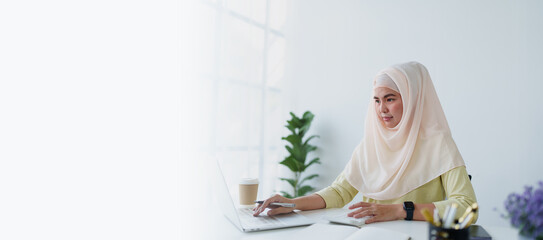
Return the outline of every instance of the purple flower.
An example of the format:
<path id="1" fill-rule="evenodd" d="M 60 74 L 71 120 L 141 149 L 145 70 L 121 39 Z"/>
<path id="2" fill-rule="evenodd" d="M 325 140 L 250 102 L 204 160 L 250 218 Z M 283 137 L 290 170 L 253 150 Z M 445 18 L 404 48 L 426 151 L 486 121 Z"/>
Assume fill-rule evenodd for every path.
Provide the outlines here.
<path id="1" fill-rule="evenodd" d="M 543 180 L 538 183 L 538 188 L 534 190 L 533 186 L 526 186 L 525 190 L 522 194 L 510 193 L 504 203 L 507 214 L 505 217 L 510 219 L 512 226 L 519 228 L 521 234 L 525 236 L 532 237 L 535 239 L 543 239 Z"/>

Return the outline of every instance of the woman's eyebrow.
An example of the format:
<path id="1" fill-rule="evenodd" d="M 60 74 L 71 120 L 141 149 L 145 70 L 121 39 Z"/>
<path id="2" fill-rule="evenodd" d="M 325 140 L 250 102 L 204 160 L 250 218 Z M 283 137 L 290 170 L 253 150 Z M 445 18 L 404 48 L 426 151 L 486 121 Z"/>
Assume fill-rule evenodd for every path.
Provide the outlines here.
<path id="1" fill-rule="evenodd" d="M 395 94 L 391 93 L 386 95 L 382 98 L 392 97 L 390 96 L 397 96 Z M 375 99 L 380 99 L 376 96 L 372 97 Z"/>

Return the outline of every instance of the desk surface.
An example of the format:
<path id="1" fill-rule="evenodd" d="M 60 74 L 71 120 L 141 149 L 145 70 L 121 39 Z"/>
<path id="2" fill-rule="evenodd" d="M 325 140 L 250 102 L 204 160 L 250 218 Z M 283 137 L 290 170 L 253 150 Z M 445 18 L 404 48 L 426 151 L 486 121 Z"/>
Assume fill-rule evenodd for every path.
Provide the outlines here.
<path id="1" fill-rule="evenodd" d="M 306 227 L 298 227 L 264 231 L 258 232 L 244 233 L 238 230 L 222 213 L 218 212 L 213 216 L 206 219 L 207 230 L 198 232 L 203 233 L 200 237 L 204 239 L 242 239 L 246 240 L 267 239 L 280 239 L 282 240 L 293 239 L 292 236 Z M 374 223 L 370 226 L 380 227 L 405 233 L 411 236 L 413 240 L 428 240 L 428 226 L 426 222 L 418 221 L 392 221 L 390 222 Z M 506 240 L 517 239 L 518 235 L 515 229 L 501 227 L 483 226 L 490 234 L 494 240 Z M 303 211 L 299 213 L 323 224 L 328 222 L 322 218 L 325 214 L 334 209 L 319 209 L 321 210 Z"/>

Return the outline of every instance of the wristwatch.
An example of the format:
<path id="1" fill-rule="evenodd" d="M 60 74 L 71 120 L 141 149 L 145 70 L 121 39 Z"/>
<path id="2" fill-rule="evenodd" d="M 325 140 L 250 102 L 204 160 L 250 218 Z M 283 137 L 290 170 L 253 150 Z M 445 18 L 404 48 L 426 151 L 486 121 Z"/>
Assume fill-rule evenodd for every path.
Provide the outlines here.
<path id="1" fill-rule="evenodd" d="M 403 203 L 403 207 L 407 214 L 405 220 L 412 220 L 413 218 L 413 214 L 415 207 L 414 203 L 410 201 L 407 201 Z"/>

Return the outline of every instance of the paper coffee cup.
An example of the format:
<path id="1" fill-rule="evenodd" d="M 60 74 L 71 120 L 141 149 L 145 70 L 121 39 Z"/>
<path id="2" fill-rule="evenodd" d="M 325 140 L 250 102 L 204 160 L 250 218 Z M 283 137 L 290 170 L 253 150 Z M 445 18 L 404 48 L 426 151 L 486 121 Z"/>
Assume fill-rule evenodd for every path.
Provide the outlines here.
<path id="1" fill-rule="evenodd" d="M 257 178 L 241 178 L 239 184 L 239 195 L 240 205 L 254 205 L 254 201 L 256 201 L 258 190 L 258 183 L 259 183 Z"/>

